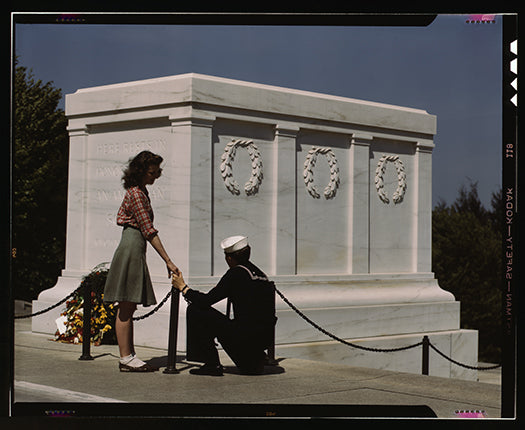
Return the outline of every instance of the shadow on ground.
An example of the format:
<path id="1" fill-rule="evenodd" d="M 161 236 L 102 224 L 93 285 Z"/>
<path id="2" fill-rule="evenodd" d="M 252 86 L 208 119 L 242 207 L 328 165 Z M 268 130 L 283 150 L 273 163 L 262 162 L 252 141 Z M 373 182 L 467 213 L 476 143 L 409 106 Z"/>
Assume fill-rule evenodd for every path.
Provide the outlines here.
<path id="1" fill-rule="evenodd" d="M 164 356 L 154 357 L 146 361 L 149 365 L 157 369 L 164 368 L 168 367 L 168 356 L 166 355 Z M 186 357 L 183 355 L 177 355 L 176 360 L 176 366 L 178 371 L 183 371 L 192 368 L 201 366 L 197 363 L 189 363 L 185 361 Z M 285 372 L 285 369 L 278 364 L 285 359 L 284 358 L 277 359 L 275 364 L 265 366 L 263 375 L 277 374 L 281 374 Z M 224 368 L 224 373 L 229 374 L 241 375 L 241 373 L 237 367 L 233 365 L 225 365 Z"/>

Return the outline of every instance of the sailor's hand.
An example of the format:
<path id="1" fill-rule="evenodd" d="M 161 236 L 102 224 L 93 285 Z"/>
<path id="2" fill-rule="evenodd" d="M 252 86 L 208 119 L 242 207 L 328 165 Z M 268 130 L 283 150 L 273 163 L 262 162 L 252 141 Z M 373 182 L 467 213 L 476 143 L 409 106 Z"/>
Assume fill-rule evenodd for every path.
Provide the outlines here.
<path id="1" fill-rule="evenodd" d="M 173 272 L 171 277 L 172 281 L 172 286 L 180 291 L 182 291 L 186 286 L 186 284 L 182 274 L 179 270 L 177 273 Z"/>

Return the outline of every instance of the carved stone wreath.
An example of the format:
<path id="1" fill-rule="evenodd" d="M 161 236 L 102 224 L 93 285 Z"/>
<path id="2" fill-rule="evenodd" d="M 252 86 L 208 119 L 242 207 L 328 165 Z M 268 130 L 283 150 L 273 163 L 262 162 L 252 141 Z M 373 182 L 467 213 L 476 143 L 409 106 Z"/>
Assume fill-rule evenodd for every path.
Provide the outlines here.
<path id="1" fill-rule="evenodd" d="M 398 204 L 402 202 L 404 197 L 407 186 L 405 169 L 402 162 L 397 155 L 388 155 L 383 154 L 378 163 L 375 173 L 375 184 L 379 197 L 385 204 L 389 204 L 390 201 L 384 188 L 383 176 L 386 169 L 386 162 L 393 162 L 396 169 L 398 182 L 398 186 L 392 197 L 394 204 Z"/>
<path id="2" fill-rule="evenodd" d="M 318 154 L 324 154 L 328 160 L 330 171 L 330 179 L 329 183 L 325 188 L 323 193 L 326 199 L 330 199 L 334 198 L 340 183 L 338 163 L 334 153 L 330 148 L 324 148 L 314 147 L 309 151 L 304 164 L 303 176 L 307 191 L 314 198 L 320 198 L 320 195 L 313 182 L 313 169 L 317 160 Z"/>
<path id="3" fill-rule="evenodd" d="M 227 144 L 221 157 L 222 161 L 220 167 L 222 177 L 226 187 L 233 195 L 240 195 L 239 185 L 233 177 L 232 170 L 232 164 L 235 158 L 237 147 L 247 148 L 251 160 L 252 172 L 249 180 L 245 184 L 244 189 L 247 195 L 252 195 L 257 193 L 263 178 L 262 163 L 260 153 L 257 147 L 252 140 L 243 140 L 235 139 Z"/>

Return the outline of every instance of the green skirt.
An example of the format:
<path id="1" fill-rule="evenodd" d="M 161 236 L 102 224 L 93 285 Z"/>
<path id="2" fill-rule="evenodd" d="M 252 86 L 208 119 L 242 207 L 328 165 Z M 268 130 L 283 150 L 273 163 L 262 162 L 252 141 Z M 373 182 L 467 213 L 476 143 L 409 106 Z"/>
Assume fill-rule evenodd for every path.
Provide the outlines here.
<path id="1" fill-rule="evenodd" d="M 146 241 L 139 230 L 131 227 L 125 227 L 123 230 L 121 240 L 114 254 L 107 277 L 104 290 L 104 302 L 130 302 L 149 306 L 157 303 L 154 293 L 146 261 Z"/>

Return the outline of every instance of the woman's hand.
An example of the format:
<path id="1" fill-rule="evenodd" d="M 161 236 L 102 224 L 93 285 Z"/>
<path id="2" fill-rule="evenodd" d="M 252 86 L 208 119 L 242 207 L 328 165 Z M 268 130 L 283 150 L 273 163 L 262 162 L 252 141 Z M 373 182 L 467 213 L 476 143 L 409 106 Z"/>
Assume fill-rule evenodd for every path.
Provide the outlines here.
<path id="1" fill-rule="evenodd" d="M 180 291 L 182 291 L 186 286 L 186 284 L 180 271 L 176 272 L 178 273 L 173 272 L 171 277 L 172 281 L 172 286 Z"/>
<path id="2" fill-rule="evenodd" d="M 170 260 L 166 263 L 168 272 L 168 277 L 170 277 L 172 273 L 176 274 L 180 274 L 181 273 L 177 266 Z"/>

